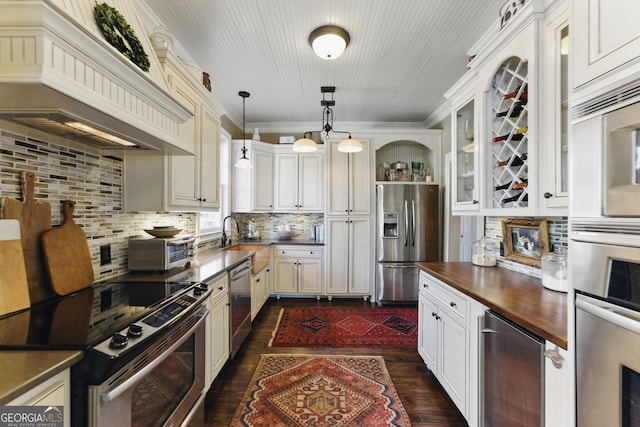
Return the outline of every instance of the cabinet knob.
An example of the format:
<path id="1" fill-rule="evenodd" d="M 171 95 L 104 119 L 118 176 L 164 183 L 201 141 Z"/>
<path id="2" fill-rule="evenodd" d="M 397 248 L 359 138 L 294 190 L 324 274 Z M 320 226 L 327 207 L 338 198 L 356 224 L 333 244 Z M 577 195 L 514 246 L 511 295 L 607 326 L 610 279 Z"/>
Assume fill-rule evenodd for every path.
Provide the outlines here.
<path id="1" fill-rule="evenodd" d="M 224 289 L 223 286 L 220 286 L 218 289 L 221 291 Z"/>
<path id="2" fill-rule="evenodd" d="M 436 318 L 437 316 L 435 312 L 432 312 L 432 317 Z"/>
<path id="3" fill-rule="evenodd" d="M 548 193 L 550 192 L 545 192 L 544 194 L 544 198 L 547 199 L 548 199 L 554 196 L 552 195 L 554 194 Z"/>
<path id="4" fill-rule="evenodd" d="M 423 287 L 427 289 L 429 288 L 428 284 L 427 283 L 423 283 Z"/>
<path id="5" fill-rule="evenodd" d="M 473 204 L 477 204 L 480 203 L 476 200 L 473 200 L 472 202 Z"/>
<path id="6" fill-rule="evenodd" d="M 206 198 L 202 198 L 202 201 L 205 202 L 208 200 Z"/>
<path id="7" fill-rule="evenodd" d="M 456 307 L 458 305 L 454 302 L 450 302 L 450 306 L 452 307 Z"/>

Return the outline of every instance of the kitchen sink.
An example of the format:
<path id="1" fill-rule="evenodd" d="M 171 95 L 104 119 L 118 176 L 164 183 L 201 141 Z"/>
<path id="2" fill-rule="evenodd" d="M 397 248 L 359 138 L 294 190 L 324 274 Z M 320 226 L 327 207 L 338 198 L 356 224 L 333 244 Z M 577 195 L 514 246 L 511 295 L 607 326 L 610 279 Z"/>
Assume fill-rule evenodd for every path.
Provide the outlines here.
<path id="1" fill-rule="evenodd" d="M 271 251 L 271 247 L 267 245 L 238 244 L 233 246 L 225 248 L 222 250 L 243 251 L 250 251 L 256 253 L 251 257 L 252 267 L 252 274 L 257 274 L 265 267 L 270 263 Z"/>

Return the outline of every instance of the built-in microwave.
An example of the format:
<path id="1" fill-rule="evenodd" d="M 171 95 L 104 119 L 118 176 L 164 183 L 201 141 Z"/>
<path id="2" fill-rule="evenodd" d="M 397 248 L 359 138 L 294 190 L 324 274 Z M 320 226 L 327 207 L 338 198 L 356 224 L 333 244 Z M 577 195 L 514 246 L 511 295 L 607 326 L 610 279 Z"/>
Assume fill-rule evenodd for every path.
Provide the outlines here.
<path id="1" fill-rule="evenodd" d="M 128 269 L 131 271 L 165 271 L 182 265 L 189 266 L 194 256 L 194 244 L 195 240 L 193 236 L 183 236 L 185 237 L 167 238 L 134 238 L 129 240 L 128 249 Z"/>
<path id="2" fill-rule="evenodd" d="M 579 122 L 573 124 L 570 173 L 571 216 L 578 218 L 629 217 L 640 217 L 640 101 L 632 104 L 619 107 Z"/>

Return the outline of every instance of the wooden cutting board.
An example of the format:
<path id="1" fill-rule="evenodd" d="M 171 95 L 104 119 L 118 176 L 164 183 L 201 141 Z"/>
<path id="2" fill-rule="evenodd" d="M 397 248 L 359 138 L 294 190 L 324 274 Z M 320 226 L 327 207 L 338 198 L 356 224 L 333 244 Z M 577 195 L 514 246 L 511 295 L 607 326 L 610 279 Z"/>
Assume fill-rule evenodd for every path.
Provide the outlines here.
<path id="1" fill-rule="evenodd" d="M 85 235 L 81 227 L 74 223 L 73 216 L 75 202 L 67 200 L 62 202 L 64 216 L 64 220 L 61 226 L 44 232 L 41 236 L 41 243 L 44 255 L 45 263 L 51 287 L 57 295 L 66 295 L 85 288 L 93 284 L 94 275 L 88 243 Z"/>
<path id="2" fill-rule="evenodd" d="M 34 201 L 35 174 L 31 172 L 24 172 L 22 179 L 23 202 L 7 197 L 3 199 L 2 208 L 2 218 L 7 219 L 15 219 L 19 220 L 23 252 L 26 263 L 26 270 L 31 304 L 45 300 L 55 295 L 50 287 L 46 271 L 40 240 L 40 235 L 45 231 L 51 229 L 51 205 L 47 202 Z"/>
<path id="3" fill-rule="evenodd" d="M 17 220 L 11 219 L 9 220 L 0 220 L 0 315 L 14 312 L 30 307 L 29 293 L 21 240 L 20 235 L 20 225 Z"/>

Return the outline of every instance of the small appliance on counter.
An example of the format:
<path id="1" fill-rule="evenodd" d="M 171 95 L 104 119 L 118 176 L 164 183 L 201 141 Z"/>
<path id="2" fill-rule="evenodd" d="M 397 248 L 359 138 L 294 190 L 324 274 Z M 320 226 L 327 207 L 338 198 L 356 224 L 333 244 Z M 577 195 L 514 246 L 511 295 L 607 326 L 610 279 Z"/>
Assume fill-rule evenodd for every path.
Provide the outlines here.
<path id="1" fill-rule="evenodd" d="M 322 224 L 314 226 L 314 238 L 315 242 L 320 243 L 324 243 L 324 224 Z"/>
<path id="2" fill-rule="evenodd" d="M 184 265 L 188 268 L 194 256 L 194 246 L 195 238 L 192 236 L 180 236 L 182 237 L 164 238 L 135 238 L 129 239 L 128 246 L 128 269 L 131 271 L 166 271 L 172 268 Z"/>
<path id="3" fill-rule="evenodd" d="M 290 227 L 287 223 L 283 225 L 279 225 L 278 228 L 277 234 L 278 240 L 291 240 L 293 235 Z"/>

